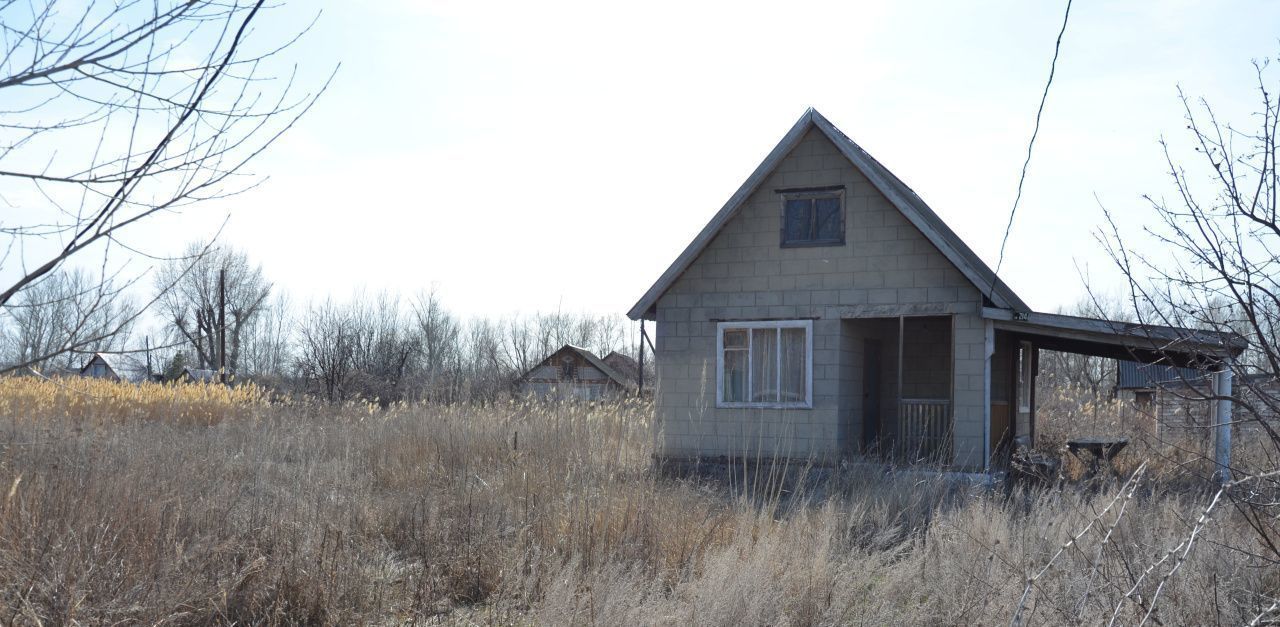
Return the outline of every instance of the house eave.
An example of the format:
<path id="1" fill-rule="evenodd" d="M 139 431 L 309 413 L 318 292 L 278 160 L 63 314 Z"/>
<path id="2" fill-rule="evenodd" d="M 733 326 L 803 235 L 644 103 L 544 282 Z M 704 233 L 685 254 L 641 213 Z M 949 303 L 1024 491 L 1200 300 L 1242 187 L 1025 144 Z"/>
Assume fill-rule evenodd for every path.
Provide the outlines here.
<path id="1" fill-rule="evenodd" d="M 981 311 L 984 318 L 992 321 L 995 329 L 1066 342 L 1075 342 L 1098 349 L 1091 353 L 1152 363 L 1157 356 L 1184 363 L 1206 360 L 1219 361 L 1236 357 L 1248 347 L 1247 341 L 1237 334 L 1219 333 L 1193 329 L 1134 323 L 1037 312 L 1016 312 L 1006 309 L 986 307 Z"/>

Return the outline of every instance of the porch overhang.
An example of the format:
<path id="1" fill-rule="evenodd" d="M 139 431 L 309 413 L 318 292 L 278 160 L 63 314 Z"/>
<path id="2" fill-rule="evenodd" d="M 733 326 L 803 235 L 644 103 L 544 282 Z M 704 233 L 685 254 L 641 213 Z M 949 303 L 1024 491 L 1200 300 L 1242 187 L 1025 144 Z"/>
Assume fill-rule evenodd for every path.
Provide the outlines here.
<path id="1" fill-rule="evenodd" d="M 1184 328 L 1141 324 L 1036 312 L 1023 313 L 1001 308 L 984 307 L 982 313 L 984 319 L 991 320 L 994 328 L 1027 337 L 1039 348 L 1095 356 L 1177 366 L 1215 367 L 1241 354 L 1248 345 L 1241 335 Z"/>

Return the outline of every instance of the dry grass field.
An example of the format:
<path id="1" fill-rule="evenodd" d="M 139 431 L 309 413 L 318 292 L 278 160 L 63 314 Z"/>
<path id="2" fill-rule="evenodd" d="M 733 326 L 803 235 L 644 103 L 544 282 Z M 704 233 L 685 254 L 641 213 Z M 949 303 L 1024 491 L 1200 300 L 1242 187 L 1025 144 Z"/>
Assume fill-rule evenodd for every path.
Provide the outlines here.
<path id="1" fill-rule="evenodd" d="M 819 489 L 790 466 L 732 486 L 662 476 L 653 470 L 651 408 L 641 402 L 601 406 L 402 406 L 379 411 L 365 405 L 273 404 L 256 390 L 44 382 L 29 380 L 0 381 L 0 624 L 711 624 L 1010 624 L 1016 613 L 1027 624 L 1132 624 L 1195 625 L 1248 623 L 1268 609 L 1280 590 L 1280 572 L 1258 554 L 1259 539 L 1230 506 L 1220 503 L 1186 544 L 1213 495 L 1181 477 L 1186 467 L 1151 462 L 1136 482 L 1090 489 L 1077 486 L 1012 491 L 946 482 L 928 475 L 846 470 Z"/>

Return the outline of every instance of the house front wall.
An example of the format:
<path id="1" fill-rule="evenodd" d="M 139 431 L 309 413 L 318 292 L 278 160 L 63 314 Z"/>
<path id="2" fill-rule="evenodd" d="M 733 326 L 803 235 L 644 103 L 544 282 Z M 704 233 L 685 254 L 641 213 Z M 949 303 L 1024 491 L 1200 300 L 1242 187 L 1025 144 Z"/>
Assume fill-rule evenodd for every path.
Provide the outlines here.
<path id="1" fill-rule="evenodd" d="M 971 469 L 983 467 L 985 331 L 981 313 L 982 294 L 819 132 L 811 129 L 656 304 L 657 397 L 660 449 L 667 456 L 779 456 L 830 459 L 851 455 L 861 429 L 860 380 L 863 338 L 851 336 L 851 330 L 875 327 L 843 324 L 842 320 L 926 315 L 950 317 L 954 364 L 949 373 L 953 409 L 955 466 Z M 716 408 L 716 342 L 718 321 L 813 319 L 812 409 Z M 780 247 L 782 200 L 775 190 L 826 186 L 844 186 L 845 245 L 792 248 Z M 896 341 L 884 351 L 896 355 Z"/>

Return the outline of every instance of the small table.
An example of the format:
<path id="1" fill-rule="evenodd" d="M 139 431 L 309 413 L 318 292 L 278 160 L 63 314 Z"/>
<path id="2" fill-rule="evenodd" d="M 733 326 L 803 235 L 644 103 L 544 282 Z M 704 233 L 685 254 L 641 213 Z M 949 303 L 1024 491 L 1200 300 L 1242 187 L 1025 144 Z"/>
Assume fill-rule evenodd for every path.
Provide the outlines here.
<path id="1" fill-rule="evenodd" d="M 1068 440 L 1066 444 L 1069 452 L 1082 462 L 1087 461 L 1090 467 L 1089 473 L 1090 477 L 1097 475 L 1101 462 L 1106 461 L 1110 467 L 1110 463 L 1129 443 L 1128 438 L 1087 437 Z M 1091 454 L 1091 459 L 1086 460 L 1081 457 L 1081 452 L 1087 452 Z"/>

